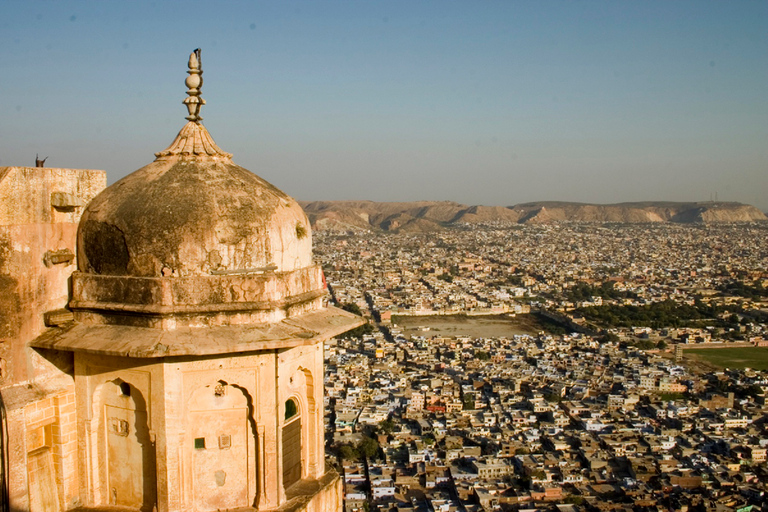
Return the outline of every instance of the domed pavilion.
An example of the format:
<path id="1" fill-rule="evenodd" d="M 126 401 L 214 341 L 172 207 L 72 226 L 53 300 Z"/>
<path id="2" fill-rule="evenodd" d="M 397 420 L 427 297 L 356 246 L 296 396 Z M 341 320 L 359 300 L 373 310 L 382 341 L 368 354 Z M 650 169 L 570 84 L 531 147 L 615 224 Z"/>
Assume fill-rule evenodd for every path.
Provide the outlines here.
<path id="1" fill-rule="evenodd" d="M 75 321 L 47 332 L 31 344 L 38 349 L 73 352 L 77 423 L 77 460 L 80 500 L 85 508 L 116 506 L 145 511 L 304 510 L 319 511 L 342 510 L 341 485 L 337 474 L 325 466 L 323 412 L 323 342 L 363 323 L 361 318 L 325 304 L 326 289 L 321 268 L 312 260 L 312 236 L 309 221 L 296 200 L 232 161 L 232 155 L 220 150 L 200 120 L 202 74 L 199 49 L 190 55 L 187 88 L 188 121 L 168 148 L 155 154 L 156 160 L 105 189 L 84 209 L 77 237 L 78 270 L 72 275 L 70 308 Z"/>

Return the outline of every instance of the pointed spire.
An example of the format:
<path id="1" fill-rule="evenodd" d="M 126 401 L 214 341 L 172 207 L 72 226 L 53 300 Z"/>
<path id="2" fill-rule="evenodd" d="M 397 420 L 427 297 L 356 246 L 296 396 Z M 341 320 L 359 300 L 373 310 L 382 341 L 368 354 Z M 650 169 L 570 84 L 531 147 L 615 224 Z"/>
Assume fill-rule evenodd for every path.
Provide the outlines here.
<path id="1" fill-rule="evenodd" d="M 187 92 L 188 96 L 183 102 L 187 107 L 189 114 L 185 119 L 199 124 L 202 119 L 199 114 L 201 106 L 205 104 L 205 100 L 200 97 L 201 92 L 200 90 L 203 83 L 201 64 L 201 51 L 198 47 L 190 55 L 188 63 L 189 70 L 186 72 L 190 75 L 185 79 L 185 84 L 188 88 Z"/>
<path id="2" fill-rule="evenodd" d="M 206 103 L 200 96 L 200 89 L 203 82 L 200 61 L 200 48 L 190 54 L 187 73 L 189 74 L 185 81 L 188 96 L 183 102 L 187 107 L 190 115 L 186 117 L 189 122 L 185 125 L 168 148 L 154 154 L 159 159 L 170 157 L 194 157 L 199 158 L 230 159 L 233 155 L 223 151 L 216 145 L 208 131 L 200 122 L 202 118 L 199 114 L 201 106 Z"/>

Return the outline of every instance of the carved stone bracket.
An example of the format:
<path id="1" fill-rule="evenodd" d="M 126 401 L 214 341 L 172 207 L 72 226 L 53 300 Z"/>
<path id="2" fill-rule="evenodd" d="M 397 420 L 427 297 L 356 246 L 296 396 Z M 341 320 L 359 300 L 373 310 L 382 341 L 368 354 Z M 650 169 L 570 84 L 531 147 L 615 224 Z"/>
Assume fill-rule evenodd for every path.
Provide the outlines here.
<path id="1" fill-rule="evenodd" d="M 68 265 L 72 263 L 75 257 L 73 253 L 70 249 L 63 249 L 56 251 L 47 251 L 44 255 L 43 261 L 45 265 L 49 268 L 55 265 L 60 264 L 64 264 Z"/>
<path id="2" fill-rule="evenodd" d="M 69 212 L 74 211 L 75 208 L 83 206 L 83 202 L 74 194 L 58 191 L 51 193 L 51 206 L 60 211 L 65 211 Z"/>
<path id="3" fill-rule="evenodd" d="M 66 309 L 59 309 L 44 313 L 44 322 L 46 326 L 51 327 L 60 326 L 68 323 L 74 321 L 74 316 L 72 312 Z"/>

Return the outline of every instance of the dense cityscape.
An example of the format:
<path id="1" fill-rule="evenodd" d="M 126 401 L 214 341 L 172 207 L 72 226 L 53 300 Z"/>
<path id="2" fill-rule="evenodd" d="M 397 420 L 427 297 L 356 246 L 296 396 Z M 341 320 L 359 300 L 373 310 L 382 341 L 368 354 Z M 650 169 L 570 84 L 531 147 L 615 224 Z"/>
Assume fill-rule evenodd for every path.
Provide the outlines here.
<path id="1" fill-rule="evenodd" d="M 615 1 L 256 1 L 116 2 L 3 1 L 0 149 L 0 512 L 768 512 L 768 101 L 768 1 L 667 0 Z"/>
<path id="2" fill-rule="evenodd" d="M 763 510 L 768 479 L 765 393 L 768 388 L 768 228 L 765 224 L 615 225 L 567 223 L 548 225 L 489 224 L 422 234 L 315 232 L 315 256 L 323 266 L 333 301 L 345 309 L 365 315 L 371 323 L 326 344 L 326 440 L 344 476 L 346 510 L 426 511 L 571 510 Z"/>

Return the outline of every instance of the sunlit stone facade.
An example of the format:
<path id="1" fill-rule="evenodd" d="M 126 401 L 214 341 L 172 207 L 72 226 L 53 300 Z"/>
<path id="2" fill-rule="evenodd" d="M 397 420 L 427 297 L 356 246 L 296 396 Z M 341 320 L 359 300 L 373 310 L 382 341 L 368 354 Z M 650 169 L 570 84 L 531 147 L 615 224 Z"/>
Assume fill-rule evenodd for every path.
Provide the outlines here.
<path id="1" fill-rule="evenodd" d="M 337 473 L 325 466 L 323 420 L 323 341 L 361 324 L 359 317 L 326 305 L 322 269 L 312 261 L 311 230 L 306 215 L 292 198 L 238 165 L 214 143 L 199 118 L 201 74 L 198 51 L 190 55 L 187 104 L 189 121 L 167 149 L 156 154 L 156 160 L 95 195 L 103 186 L 103 172 L 94 186 L 72 186 L 73 212 L 51 258 L 70 258 L 48 289 L 54 300 L 36 301 L 37 308 L 17 307 L 16 319 L 32 318 L 37 327 L 23 332 L 9 330 L 4 346 L 17 354 L 12 367 L 29 366 L 32 372 L 2 383 L 8 421 L 3 452 L 14 468 L 2 476 L 9 485 L 9 502 L 19 510 L 60 510 L 120 506 L 143 511 L 211 511 L 254 508 L 260 510 L 342 510 L 341 486 Z M 33 233 L 26 242 L 37 258 L 48 238 Z M 48 270 L 37 264 L 16 279 L 41 280 Z M 14 232 L 7 237 L 12 247 L 21 234 Z M 42 326 L 42 316 L 49 311 L 47 327 Z"/>

